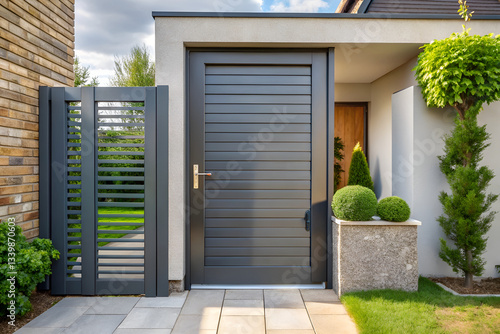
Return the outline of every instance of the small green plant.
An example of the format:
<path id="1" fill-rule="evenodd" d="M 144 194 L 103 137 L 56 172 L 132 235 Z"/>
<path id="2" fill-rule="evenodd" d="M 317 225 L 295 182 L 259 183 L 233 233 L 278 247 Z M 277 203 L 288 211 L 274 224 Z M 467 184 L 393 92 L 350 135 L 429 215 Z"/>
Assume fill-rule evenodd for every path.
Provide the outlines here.
<path id="1" fill-rule="evenodd" d="M 51 269 L 52 259 L 58 259 L 60 254 L 53 246 L 50 240 L 38 238 L 29 243 L 23 234 L 22 229 L 18 226 L 4 222 L 0 224 L 0 271 L 0 315 L 4 316 L 12 311 L 8 307 L 15 301 L 14 313 L 19 316 L 25 315 L 31 308 L 30 297 L 37 284 L 43 282 L 46 276 L 51 274 Z"/>
<path id="2" fill-rule="evenodd" d="M 395 222 L 403 222 L 408 220 L 410 216 L 410 208 L 408 204 L 401 198 L 396 196 L 392 196 L 383 199 L 379 201 L 377 208 L 377 213 L 379 217 L 383 220 Z"/>
<path id="3" fill-rule="evenodd" d="M 365 187 L 357 185 L 352 186 L 347 186 L 337 191 L 333 197 L 331 206 L 335 216 L 336 217 L 343 220 L 358 221 L 364 221 L 371 220 L 373 216 L 377 213 L 377 199 L 373 191 Z"/>
<path id="4" fill-rule="evenodd" d="M 489 167 L 480 165 L 484 151 L 489 145 L 488 141 L 490 137 L 486 130 L 486 125 L 478 126 L 477 117 L 485 103 L 489 104 L 500 99 L 500 37 L 492 34 L 484 36 L 470 35 L 464 23 L 462 33 L 453 33 L 450 37 L 435 41 L 422 47 L 424 51 L 418 56 L 418 63 L 415 68 L 417 81 L 422 88 L 422 94 L 429 107 L 441 107 L 452 106 L 456 111 L 455 126 L 451 133 L 444 137 L 445 144 L 444 155 L 439 157 L 441 170 L 450 185 L 451 193 L 441 192 L 439 199 L 443 207 L 444 214 L 437 218 L 448 240 L 441 239 L 441 259 L 450 265 L 455 272 L 465 275 L 464 286 L 471 288 L 474 275 L 479 276 L 483 273 L 485 262 L 481 256 L 485 252 L 487 239 L 485 235 L 491 227 L 495 212 L 489 210 L 496 199 L 497 195 L 487 193 L 487 189 L 495 174 Z M 460 6 L 459 13 L 466 23 L 471 18 L 465 1 L 459 1 Z M 449 240 L 455 245 L 450 247 Z"/>
<path id="5" fill-rule="evenodd" d="M 350 166 L 349 171 L 348 185 L 360 185 L 368 188 L 373 191 L 374 187 L 373 181 L 371 177 L 366 157 L 359 143 L 357 143 L 353 150 L 351 162 Z"/>
<path id="6" fill-rule="evenodd" d="M 341 180 L 341 173 L 344 172 L 340 163 L 344 158 L 344 153 L 343 155 L 344 147 L 345 147 L 340 137 L 334 137 L 334 161 L 335 159 L 334 166 L 334 191 L 336 191 L 337 190 Z"/>

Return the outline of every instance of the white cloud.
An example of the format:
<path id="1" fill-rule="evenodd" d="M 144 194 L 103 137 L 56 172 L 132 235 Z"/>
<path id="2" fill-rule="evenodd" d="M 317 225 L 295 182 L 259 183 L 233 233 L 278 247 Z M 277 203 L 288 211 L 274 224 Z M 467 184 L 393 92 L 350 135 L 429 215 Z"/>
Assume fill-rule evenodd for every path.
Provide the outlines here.
<path id="1" fill-rule="evenodd" d="M 154 20 L 152 16 L 152 11 L 205 11 L 209 12 L 226 11 L 262 11 L 263 0 L 130 0 L 84 0 L 75 2 L 75 52 L 83 66 L 90 66 L 91 76 L 98 76 L 101 84 L 107 86 L 109 77 L 113 74 L 114 55 L 121 56 L 126 55 L 133 46 L 146 44 L 154 58 Z"/>
<path id="2" fill-rule="evenodd" d="M 318 12 L 319 9 L 324 8 L 328 8 L 329 4 L 322 0 L 284 0 L 282 1 L 277 1 L 270 6 L 270 10 L 276 12 Z"/>

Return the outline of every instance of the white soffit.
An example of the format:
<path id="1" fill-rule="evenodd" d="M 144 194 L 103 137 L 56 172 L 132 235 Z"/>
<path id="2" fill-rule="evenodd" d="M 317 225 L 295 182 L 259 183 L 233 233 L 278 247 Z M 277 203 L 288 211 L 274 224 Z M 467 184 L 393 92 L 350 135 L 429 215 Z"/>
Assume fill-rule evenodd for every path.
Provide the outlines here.
<path id="1" fill-rule="evenodd" d="M 335 48 L 335 83 L 370 83 L 386 74 L 407 62 L 419 54 L 421 44 L 406 43 L 390 44 L 381 43 L 379 44 L 338 44 Z"/>

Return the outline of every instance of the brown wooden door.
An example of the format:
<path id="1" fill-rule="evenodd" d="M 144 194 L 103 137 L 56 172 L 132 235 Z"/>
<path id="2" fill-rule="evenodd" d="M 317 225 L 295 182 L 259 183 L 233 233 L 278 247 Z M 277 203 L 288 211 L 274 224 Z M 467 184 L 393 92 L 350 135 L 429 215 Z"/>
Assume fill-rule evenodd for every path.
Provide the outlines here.
<path id="1" fill-rule="evenodd" d="M 367 153 L 365 145 L 365 116 L 366 104 L 357 104 L 339 103 L 335 105 L 335 119 L 334 132 L 336 137 L 340 137 L 345 146 L 344 149 L 344 160 L 340 162 L 341 165 L 344 172 L 341 173 L 341 180 L 338 189 L 339 189 L 347 185 L 349 168 L 352 156 L 352 152 L 356 144 L 359 142 L 362 147 L 365 154 Z"/>

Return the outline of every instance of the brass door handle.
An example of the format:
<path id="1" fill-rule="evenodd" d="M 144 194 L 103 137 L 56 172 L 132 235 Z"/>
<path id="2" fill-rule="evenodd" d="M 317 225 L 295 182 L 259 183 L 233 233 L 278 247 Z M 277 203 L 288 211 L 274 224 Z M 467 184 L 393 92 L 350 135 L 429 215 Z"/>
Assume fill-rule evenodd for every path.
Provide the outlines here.
<path id="1" fill-rule="evenodd" d="M 199 172 L 199 166 L 198 164 L 194 164 L 193 167 L 193 187 L 194 189 L 198 189 L 199 187 L 199 181 L 198 177 L 201 176 L 212 176 L 212 173 L 210 172 Z"/>

